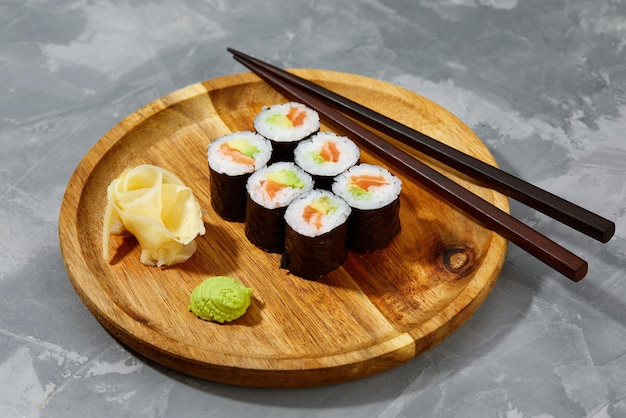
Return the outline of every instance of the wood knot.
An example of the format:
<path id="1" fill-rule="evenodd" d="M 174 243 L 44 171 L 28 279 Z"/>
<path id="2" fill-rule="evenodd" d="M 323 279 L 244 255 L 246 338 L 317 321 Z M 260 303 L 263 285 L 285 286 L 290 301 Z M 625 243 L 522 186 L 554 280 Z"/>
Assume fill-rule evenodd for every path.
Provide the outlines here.
<path id="1" fill-rule="evenodd" d="M 437 264 L 442 268 L 459 277 L 459 278 L 464 276 L 472 270 L 475 264 L 475 255 L 471 248 L 464 246 L 453 246 L 455 247 L 441 248 L 435 253 Z"/>

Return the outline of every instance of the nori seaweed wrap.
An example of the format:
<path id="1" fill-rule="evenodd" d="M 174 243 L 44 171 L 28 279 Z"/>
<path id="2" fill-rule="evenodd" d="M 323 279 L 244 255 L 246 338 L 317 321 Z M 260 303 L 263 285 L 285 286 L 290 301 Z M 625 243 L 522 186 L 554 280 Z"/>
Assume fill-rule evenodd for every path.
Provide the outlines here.
<path id="1" fill-rule="evenodd" d="M 266 165 L 271 156 L 272 150 L 270 141 L 258 134 L 248 131 L 241 131 L 222 136 L 209 144 L 207 151 L 210 179 L 211 205 L 218 215 L 227 221 L 243 222 L 245 218 L 246 196 L 246 181 L 254 171 Z"/>
<path id="2" fill-rule="evenodd" d="M 399 232 L 401 228 L 399 213 L 400 203 L 399 197 L 402 185 L 401 180 L 382 167 L 369 164 L 361 164 L 351 168 L 344 173 L 336 177 L 332 188 L 333 192 L 345 199 L 353 210 L 348 223 L 348 249 L 360 253 L 367 253 L 385 248 Z"/>
<path id="3" fill-rule="evenodd" d="M 279 162 L 266 167 L 252 174 L 246 184 L 247 200 L 244 231 L 248 240 L 256 246 L 268 252 L 279 253 L 284 249 L 285 229 L 285 222 L 284 215 L 286 208 L 291 201 L 299 195 L 311 189 L 313 182 L 311 176 L 298 167 L 294 163 L 284 162 Z"/>
<path id="4" fill-rule="evenodd" d="M 302 195 L 294 200 L 287 209 L 285 215 L 286 224 L 285 241 L 285 251 L 281 259 L 281 268 L 287 269 L 290 273 L 307 280 L 318 280 L 328 273 L 342 265 L 347 255 L 346 241 L 347 231 L 347 220 L 351 211 L 350 207 L 344 200 L 328 191 L 315 189 Z"/>
<path id="5" fill-rule="evenodd" d="M 284 250 L 285 232 L 285 227 L 284 214 L 287 207 L 267 208 L 257 203 L 248 196 L 245 217 L 245 235 L 251 243 L 269 253 L 280 253 Z"/>
<path id="6" fill-rule="evenodd" d="M 245 183 L 251 174 L 245 174 L 232 176 L 218 172 L 209 167 L 210 175 L 210 182 L 211 204 L 216 213 L 225 220 L 236 222 L 243 222 L 245 218 L 246 206 L 246 202 Z"/>
<path id="7" fill-rule="evenodd" d="M 350 250 L 360 253 L 367 253 L 386 248 L 401 229 L 399 215 L 400 201 L 397 197 L 393 202 L 380 208 L 365 210 L 354 208 L 348 223 L 348 230 L 347 245 Z"/>

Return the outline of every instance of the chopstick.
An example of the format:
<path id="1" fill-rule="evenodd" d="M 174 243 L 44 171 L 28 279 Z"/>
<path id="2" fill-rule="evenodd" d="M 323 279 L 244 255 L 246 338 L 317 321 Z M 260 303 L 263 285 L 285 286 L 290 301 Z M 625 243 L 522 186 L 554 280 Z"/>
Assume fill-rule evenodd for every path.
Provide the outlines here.
<path id="1" fill-rule="evenodd" d="M 447 145 L 411 128 L 312 82 L 236 50 L 227 48 L 237 58 L 244 59 L 248 63 L 253 63 L 267 72 L 286 81 L 329 103 L 342 112 L 415 149 L 476 180 L 482 184 L 525 204 L 582 233 L 604 243 L 608 242 L 614 234 L 616 226 L 613 222 L 564 199 Z"/>
<path id="2" fill-rule="evenodd" d="M 588 265 L 585 261 L 553 241 L 438 172 L 409 154 L 394 146 L 366 128 L 341 113 L 317 97 L 281 79 L 256 63 L 240 56 L 234 58 L 247 67 L 270 85 L 289 99 L 300 101 L 318 112 L 337 129 L 344 132 L 359 144 L 406 173 L 433 193 L 456 207 L 485 227 L 504 237 L 573 281 L 579 281 L 587 274 Z"/>

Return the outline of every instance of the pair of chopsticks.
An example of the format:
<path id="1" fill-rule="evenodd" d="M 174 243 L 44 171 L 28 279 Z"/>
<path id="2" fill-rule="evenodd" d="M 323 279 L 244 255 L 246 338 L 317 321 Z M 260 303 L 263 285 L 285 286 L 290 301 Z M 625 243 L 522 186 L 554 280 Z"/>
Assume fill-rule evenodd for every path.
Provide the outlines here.
<path id="1" fill-rule="evenodd" d="M 601 242 L 607 242 L 614 233 L 615 227 L 614 223 L 602 217 L 444 144 L 357 103 L 307 80 L 231 48 L 227 48 L 237 60 L 290 100 L 301 102 L 315 110 L 336 128 L 352 138 L 356 142 L 393 166 L 397 167 L 442 199 L 455 206 L 479 223 L 515 244 L 573 281 L 579 281 L 586 275 L 588 267 L 587 262 L 525 224 L 393 145 L 355 121 L 359 121 L 401 142 L 406 144 L 493 189 L 538 210 L 551 217 Z"/>

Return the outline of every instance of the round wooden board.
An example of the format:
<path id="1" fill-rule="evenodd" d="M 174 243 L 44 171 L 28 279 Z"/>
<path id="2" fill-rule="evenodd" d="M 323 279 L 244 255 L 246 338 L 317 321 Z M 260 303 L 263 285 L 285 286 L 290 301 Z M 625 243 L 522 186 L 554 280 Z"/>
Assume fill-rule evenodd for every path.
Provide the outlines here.
<path id="1" fill-rule="evenodd" d="M 199 83 L 171 93 L 128 116 L 97 142 L 80 163 L 69 182 L 61 208 L 59 230 L 61 250 L 71 283 L 89 310 L 112 335 L 146 357 L 180 372 L 219 382 L 254 387 L 302 387 L 336 383 L 361 378 L 400 365 L 439 343 L 465 322 L 484 301 L 499 275 L 506 253 L 507 242 L 424 190 L 419 184 L 388 167 L 403 180 L 400 215 L 403 228 L 388 248 L 368 255 L 350 253 L 344 265 L 316 283 L 300 279 L 279 268 L 279 255 L 266 253 L 251 245 L 244 236 L 243 224 L 224 221 L 211 210 L 206 145 L 227 132 L 253 129 L 252 120 L 262 107 L 286 100 L 249 72 Z M 144 163 L 155 164 L 176 173 L 192 190 L 206 211 L 207 234 L 197 238 L 198 250 L 187 262 L 168 268 L 147 267 L 139 262 L 140 248 L 134 238 L 112 237 L 111 260 L 102 259 L 101 234 L 107 187 L 124 169 Z M 297 73 L 494 165 L 495 161 L 485 146 L 466 125 L 440 106 L 412 92 L 384 82 L 352 74 L 315 70 L 292 70 Z M 244 316 L 228 325 L 202 321 L 188 311 L 189 296 L 196 285 L 212 275 L 230 275 L 254 290 L 251 307 Z M 420 155 L 416 155 L 507 212 L 508 198 L 464 179 Z M 365 151 L 361 161 L 385 165 Z"/>

